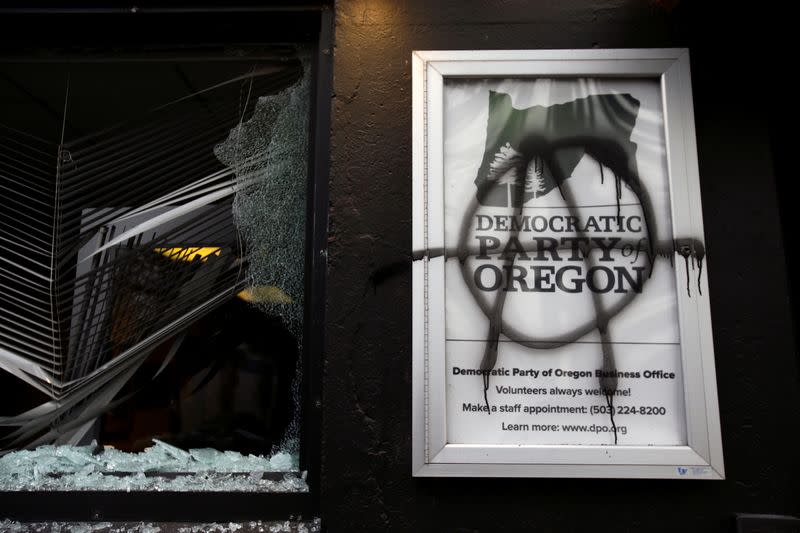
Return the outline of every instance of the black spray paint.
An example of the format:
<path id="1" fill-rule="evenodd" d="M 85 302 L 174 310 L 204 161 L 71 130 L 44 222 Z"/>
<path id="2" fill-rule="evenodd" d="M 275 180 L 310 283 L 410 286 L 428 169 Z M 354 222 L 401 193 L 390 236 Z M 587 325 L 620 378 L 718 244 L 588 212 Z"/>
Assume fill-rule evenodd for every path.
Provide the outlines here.
<path id="1" fill-rule="evenodd" d="M 466 264 L 466 259 L 477 252 L 471 244 L 471 221 L 481 206 L 509 207 L 519 216 L 526 201 L 557 189 L 564 200 L 571 216 L 577 217 L 575 202 L 567 182 L 578 162 L 587 154 L 599 163 L 601 184 L 605 182 L 604 167 L 613 172 L 618 221 L 623 183 L 635 195 L 642 210 L 647 238 L 636 242 L 620 239 L 612 247 L 636 253 L 635 262 L 643 250 L 650 265 L 643 284 L 651 277 L 657 255 L 671 258 L 678 252 L 685 260 L 689 296 L 689 258 L 696 260 L 699 268 L 697 282 L 699 291 L 705 249 L 697 239 L 679 239 L 666 243 L 655 243 L 656 226 L 649 194 L 639 180 L 635 158 L 636 144 L 629 140 L 638 112 L 639 102 L 630 95 L 597 95 L 547 107 L 537 106 L 522 110 L 513 109 L 509 95 L 490 91 L 486 149 L 475 183 L 477 190 L 475 198 L 464 211 L 457 249 L 431 250 L 421 254 L 415 251 L 414 258 L 445 256 L 458 257 L 464 282 L 489 322 L 484 353 L 480 367 L 483 373 L 484 398 L 487 408 L 490 373 L 497 361 L 499 338 L 502 334 L 512 341 L 529 348 L 552 349 L 572 343 L 595 329 L 600 333 L 602 352 L 602 376 L 598 380 L 608 405 L 616 445 L 617 430 L 613 414 L 613 397 L 618 390 L 613 345 L 608 333 L 609 322 L 636 297 L 636 292 L 630 292 L 614 304 L 606 305 L 598 294 L 591 292 L 595 319 L 562 335 L 533 340 L 506 322 L 502 316 L 507 292 L 500 289 L 492 303 L 478 288 Z M 513 255 L 504 254 L 501 287 L 507 287 L 508 276 L 517 254 L 537 251 L 539 244 L 535 241 L 524 245 Z M 510 231 L 510 238 L 518 239 L 519 227 Z M 591 254 L 585 252 L 583 259 L 592 266 Z M 531 180 L 531 168 L 536 168 L 535 181 Z M 578 231 L 578 238 L 585 238 L 584 231 Z M 589 251 L 597 248 L 590 240 Z"/>

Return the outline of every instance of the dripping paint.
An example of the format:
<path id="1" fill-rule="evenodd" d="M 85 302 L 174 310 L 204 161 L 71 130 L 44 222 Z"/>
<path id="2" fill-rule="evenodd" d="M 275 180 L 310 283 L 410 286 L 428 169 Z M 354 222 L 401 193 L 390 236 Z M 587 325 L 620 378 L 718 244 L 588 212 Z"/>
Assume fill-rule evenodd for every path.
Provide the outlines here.
<path id="1" fill-rule="evenodd" d="M 663 124 L 656 81 L 640 80 L 554 79 L 512 80 L 450 80 L 445 84 L 444 149 L 445 318 L 448 441 L 453 443 L 659 445 L 686 444 L 675 278 L 669 261 L 677 254 L 685 261 L 685 290 L 692 294 L 690 272 L 703 264 L 704 249 L 700 240 L 672 236 Z M 640 403 L 668 413 L 649 420 L 619 415 Z M 674 378 L 663 380 L 644 379 L 647 370 L 659 370 Z"/>
<path id="2" fill-rule="evenodd" d="M 414 473 L 419 476 L 670 477 L 724 478 L 716 402 L 707 275 L 690 93 L 688 89 L 688 55 L 684 50 L 587 51 L 520 51 L 422 52 L 414 53 L 414 216 L 412 266 L 414 293 Z M 699 457 L 705 468 L 686 467 Z"/>

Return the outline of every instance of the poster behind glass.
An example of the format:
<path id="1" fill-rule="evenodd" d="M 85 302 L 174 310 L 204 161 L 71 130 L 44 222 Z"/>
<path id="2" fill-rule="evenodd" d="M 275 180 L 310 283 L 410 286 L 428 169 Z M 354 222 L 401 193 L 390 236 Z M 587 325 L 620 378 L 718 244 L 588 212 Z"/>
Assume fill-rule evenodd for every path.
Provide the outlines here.
<path id="1" fill-rule="evenodd" d="M 661 85 L 658 79 L 570 78 L 469 79 L 447 78 L 444 85 L 444 247 L 456 251 L 457 259 L 445 262 L 446 441 L 453 444 L 687 445 L 677 292 L 700 289 L 693 275 L 682 287 L 676 281 Z"/>

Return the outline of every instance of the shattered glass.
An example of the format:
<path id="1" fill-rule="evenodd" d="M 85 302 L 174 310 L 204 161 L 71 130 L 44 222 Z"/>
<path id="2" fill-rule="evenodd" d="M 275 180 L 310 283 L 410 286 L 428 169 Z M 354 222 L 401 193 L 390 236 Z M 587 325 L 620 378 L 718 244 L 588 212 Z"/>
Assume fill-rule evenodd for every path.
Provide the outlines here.
<path id="1" fill-rule="evenodd" d="M 23 80 L 28 89 L 19 92 L 20 83 L 0 84 L 0 99 L 9 104 L 0 114 L 0 174 L 5 195 L 0 198 L 0 220 L 4 233 L 0 284 L 0 490 L 185 490 L 298 492 L 308 490 L 299 462 L 300 381 L 304 306 L 306 197 L 308 164 L 309 66 L 295 49 L 279 48 L 267 59 L 174 63 L 84 63 L 0 65 L 7 80 Z"/>
<path id="2" fill-rule="evenodd" d="M 296 473 L 299 467 L 296 454 L 280 452 L 268 457 L 205 448 L 184 450 L 155 439 L 154 445 L 137 454 L 98 446 L 94 443 L 87 446 L 59 446 L 45 445 L 32 450 L 23 450 L 9 453 L 0 458 L 0 485 L 6 490 L 93 490 L 222 491 L 271 492 L 301 492 L 309 490 L 303 476 Z"/>
<path id="3" fill-rule="evenodd" d="M 308 520 L 264 521 L 255 521 L 220 523 L 191 524 L 179 523 L 148 523 L 144 522 L 134 523 L 89 522 L 56 522 L 24 523 L 8 520 L 0 521 L 0 530 L 9 533 L 318 533 L 322 530 L 320 518 Z"/>
<path id="4" fill-rule="evenodd" d="M 304 276 L 305 209 L 308 143 L 309 93 L 309 68 L 306 60 L 303 77 L 298 83 L 276 95 L 258 98 L 252 117 L 232 130 L 228 139 L 216 146 L 214 151 L 219 160 L 235 170 L 238 183 L 251 183 L 235 195 L 233 207 L 234 219 L 248 251 L 248 286 L 262 289 L 260 293 L 254 293 L 252 301 L 266 313 L 281 316 L 297 339 L 302 339 Z M 298 420 L 295 416 L 282 445 L 293 449 L 297 448 Z M 293 392 L 295 405 L 299 405 L 299 377 L 301 370 L 298 366 Z M 286 298 L 276 298 L 270 293 L 280 287 Z"/>

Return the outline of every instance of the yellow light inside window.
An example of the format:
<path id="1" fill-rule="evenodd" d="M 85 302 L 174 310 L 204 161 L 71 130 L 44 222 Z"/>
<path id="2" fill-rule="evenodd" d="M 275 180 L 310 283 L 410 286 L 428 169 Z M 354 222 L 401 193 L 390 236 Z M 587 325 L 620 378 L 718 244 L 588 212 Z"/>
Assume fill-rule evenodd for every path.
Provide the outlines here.
<path id="1" fill-rule="evenodd" d="M 222 251 L 220 247 L 171 247 L 167 248 L 154 248 L 154 251 L 172 260 L 192 262 L 198 259 L 203 262 L 207 261 L 210 256 L 220 256 Z"/>

